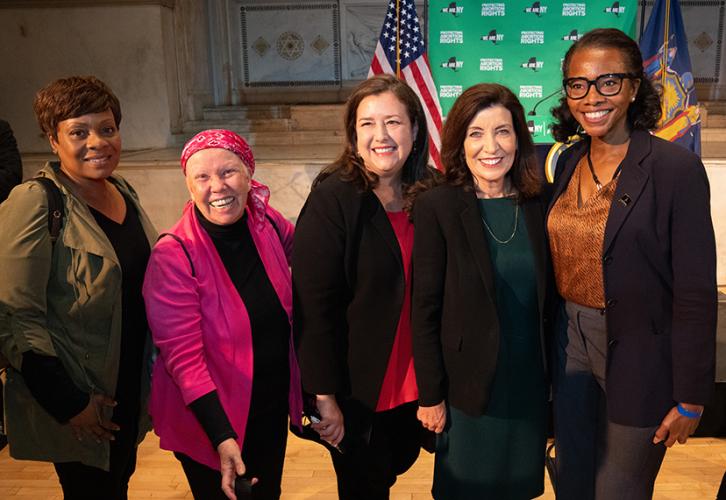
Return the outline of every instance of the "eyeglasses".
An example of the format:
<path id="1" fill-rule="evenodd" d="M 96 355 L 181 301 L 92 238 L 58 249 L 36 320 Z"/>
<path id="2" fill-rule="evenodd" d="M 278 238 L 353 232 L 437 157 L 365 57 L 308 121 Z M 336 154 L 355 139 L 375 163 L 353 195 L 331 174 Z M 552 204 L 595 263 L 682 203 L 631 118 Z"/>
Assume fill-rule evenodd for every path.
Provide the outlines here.
<path id="1" fill-rule="evenodd" d="M 622 83 L 624 79 L 637 79 L 637 76 L 631 73 L 611 73 L 598 76 L 595 80 L 589 80 L 582 77 L 568 78 L 563 80 L 563 86 L 568 98 L 576 100 L 584 98 L 588 93 L 592 85 L 595 85 L 596 90 L 603 96 L 610 97 L 619 94 L 622 89 Z"/>

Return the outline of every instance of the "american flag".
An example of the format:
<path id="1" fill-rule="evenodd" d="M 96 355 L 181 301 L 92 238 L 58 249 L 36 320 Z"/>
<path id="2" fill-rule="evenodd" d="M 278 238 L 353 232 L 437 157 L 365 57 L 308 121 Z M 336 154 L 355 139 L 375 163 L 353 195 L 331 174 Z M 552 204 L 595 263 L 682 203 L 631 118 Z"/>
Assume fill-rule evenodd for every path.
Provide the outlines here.
<path id="1" fill-rule="evenodd" d="M 371 64 L 368 77 L 383 73 L 394 74 L 403 79 L 415 92 L 421 101 L 426 117 L 429 136 L 429 145 L 430 161 L 441 171 L 442 167 L 440 157 L 442 117 L 441 109 L 426 53 L 426 47 L 416 11 L 414 0 L 390 0 L 386 16 Z"/>

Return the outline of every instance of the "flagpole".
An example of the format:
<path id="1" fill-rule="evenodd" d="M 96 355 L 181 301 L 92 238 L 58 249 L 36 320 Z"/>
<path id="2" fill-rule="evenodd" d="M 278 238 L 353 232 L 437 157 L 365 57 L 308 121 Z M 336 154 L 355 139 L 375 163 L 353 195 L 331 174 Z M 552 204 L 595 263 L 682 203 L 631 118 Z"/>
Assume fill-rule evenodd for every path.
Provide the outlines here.
<path id="1" fill-rule="evenodd" d="M 664 45 L 662 67 L 661 84 L 661 88 L 665 90 L 666 85 L 667 67 L 668 63 L 669 41 L 670 13 L 670 0 L 665 0 L 665 9 L 664 36 Z M 663 108 L 665 104 L 665 100 L 661 98 L 661 107 Z"/>
<path id="2" fill-rule="evenodd" d="M 396 0 L 396 76 L 400 78 L 401 74 L 400 62 L 400 34 L 401 36 L 400 27 L 400 0 Z"/>

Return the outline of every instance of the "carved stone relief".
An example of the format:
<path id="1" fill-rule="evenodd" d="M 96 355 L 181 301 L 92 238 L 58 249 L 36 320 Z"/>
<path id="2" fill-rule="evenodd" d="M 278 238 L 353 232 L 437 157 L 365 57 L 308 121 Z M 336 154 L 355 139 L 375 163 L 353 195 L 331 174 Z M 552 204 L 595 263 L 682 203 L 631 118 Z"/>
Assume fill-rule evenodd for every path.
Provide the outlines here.
<path id="1" fill-rule="evenodd" d="M 250 87 L 321 85 L 339 85 L 341 79 L 339 12 L 337 3 L 242 5 L 239 9 L 242 68 L 244 85 Z"/>
<path id="2" fill-rule="evenodd" d="M 345 13 L 344 56 L 345 80 L 360 80 L 366 78 L 381 29 L 381 24 L 385 15 L 385 5 L 365 6 L 352 5 L 346 6 Z"/>

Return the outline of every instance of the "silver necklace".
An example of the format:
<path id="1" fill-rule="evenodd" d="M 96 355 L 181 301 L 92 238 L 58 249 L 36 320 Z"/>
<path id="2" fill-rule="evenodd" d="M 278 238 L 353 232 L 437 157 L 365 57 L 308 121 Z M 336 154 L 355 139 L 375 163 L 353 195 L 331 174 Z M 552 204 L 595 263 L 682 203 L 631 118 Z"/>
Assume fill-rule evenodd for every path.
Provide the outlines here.
<path id="1" fill-rule="evenodd" d="M 511 234 L 506 240 L 502 240 L 497 237 L 491 229 L 485 219 L 483 215 L 480 216 L 485 227 L 488 232 L 495 241 L 500 244 L 505 245 L 512 241 L 516 233 L 518 225 L 518 220 L 519 204 L 515 202 L 515 207 L 514 226 Z"/>

